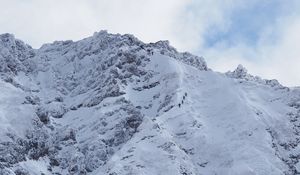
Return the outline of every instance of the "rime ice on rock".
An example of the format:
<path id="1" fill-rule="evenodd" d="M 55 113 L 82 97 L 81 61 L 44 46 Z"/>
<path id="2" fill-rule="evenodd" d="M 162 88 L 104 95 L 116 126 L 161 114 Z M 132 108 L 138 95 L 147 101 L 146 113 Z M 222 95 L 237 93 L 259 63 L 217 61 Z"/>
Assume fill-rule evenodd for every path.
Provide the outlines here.
<path id="1" fill-rule="evenodd" d="M 0 174 L 10 175 L 21 174 L 59 174 L 64 175 L 103 174 L 114 175 L 137 174 L 153 175 L 158 174 L 174 175 L 223 174 L 297 174 L 299 170 L 299 129 L 300 121 L 299 92 L 287 90 L 275 80 L 265 80 L 248 74 L 246 69 L 240 65 L 232 72 L 225 73 L 230 79 L 221 74 L 209 70 L 204 59 L 186 52 L 180 53 L 165 40 L 147 44 L 130 35 L 111 34 L 106 31 L 100 31 L 89 37 L 79 41 L 59 41 L 44 45 L 39 49 L 34 49 L 8 34 L 0 35 Z"/>
<path id="2" fill-rule="evenodd" d="M 244 78 L 248 75 L 247 70 L 248 69 L 244 68 L 241 64 L 239 65 L 238 66 L 231 74 L 232 77 L 237 78 Z"/>
<path id="3" fill-rule="evenodd" d="M 275 88 L 278 89 L 288 89 L 288 88 L 281 85 L 278 81 L 279 80 L 273 79 L 271 80 L 263 79 L 257 76 L 252 76 L 254 75 L 249 74 L 246 68 L 240 64 L 233 72 L 230 72 L 230 71 L 226 73 L 227 76 L 232 78 L 245 80 L 248 81 L 255 82 L 260 84 L 264 84 Z"/>

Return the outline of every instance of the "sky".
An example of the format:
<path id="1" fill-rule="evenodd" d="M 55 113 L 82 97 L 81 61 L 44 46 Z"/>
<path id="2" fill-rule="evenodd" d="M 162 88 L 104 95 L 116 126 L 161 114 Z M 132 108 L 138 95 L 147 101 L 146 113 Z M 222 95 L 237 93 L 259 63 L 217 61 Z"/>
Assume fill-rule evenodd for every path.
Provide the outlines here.
<path id="1" fill-rule="evenodd" d="M 253 0 L 249 1 L 243 0 L 0 0 L 0 33 L 11 33 L 35 48 L 39 48 L 42 44 L 52 42 L 56 40 L 78 40 L 90 36 L 95 32 L 106 29 L 109 33 L 133 34 L 144 42 L 154 42 L 160 40 L 167 40 L 180 51 L 188 51 L 199 56 L 203 56 L 207 62 L 209 67 L 216 71 L 223 72 L 235 69 L 239 63 L 245 66 L 251 74 L 260 76 L 267 79 L 277 79 L 285 86 L 300 86 L 300 29 L 300 0 Z"/>

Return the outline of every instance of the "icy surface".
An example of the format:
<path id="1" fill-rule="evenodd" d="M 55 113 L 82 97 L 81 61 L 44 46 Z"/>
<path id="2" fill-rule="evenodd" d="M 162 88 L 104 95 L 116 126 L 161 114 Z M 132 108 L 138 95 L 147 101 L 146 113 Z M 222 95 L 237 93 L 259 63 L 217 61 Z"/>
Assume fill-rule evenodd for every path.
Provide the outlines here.
<path id="1" fill-rule="evenodd" d="M 246 175 L 254 174 L 261 175 L 300 174 L 299 126 L 300 106 L 300 88 L 291 89 L 283 86 L 276 80 L 267 80 L 248 74 L 246 69 L 240 64 L 234 71 L 223 74 L 210 71 L 203 58 L 186 53 L 178 53 L 167 41 L 145 44 L 131 35 L 110 34 L 105 31 L 101 31 L 88 38 L 76 42 L 70 41 L 60 41 L 44 45 L 36 51 L 8 33 L 0 36 L 0 174 L 9 175 L 72 174 L 111 175 Z"/>

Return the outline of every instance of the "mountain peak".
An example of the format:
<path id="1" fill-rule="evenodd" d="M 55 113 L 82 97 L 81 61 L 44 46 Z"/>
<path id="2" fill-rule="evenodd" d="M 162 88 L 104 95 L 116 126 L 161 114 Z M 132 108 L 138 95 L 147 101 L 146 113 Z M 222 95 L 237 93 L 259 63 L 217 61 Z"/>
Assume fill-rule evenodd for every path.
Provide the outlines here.
<path id="1" fill-rule="evenodd" d="M 15 40 L 15 36 L 13 34 L 7 33 L 3 33 L 5 34 L 0 34 L 0 40 L 3 42 L 7 42 Z"/>
<path id="2" fill-rule="evenodd" d="M 9 34 L 0 35 L 0 54 L 0 174 L 14 175 L 21 174 L 63 174 L 86 175 L 99 174 L 116 175 L 137 174 L 154 175 L 158 174 L 175 175 L 222 174 L 298 174 L 299 150 L 300 97 L 298 90 L 290 91 L 284 88 L 275 80 L 266 80 L 250 75 L 241 64 L 232 72 L 226 73 L 227 77 L 208 69 L 204 58 L 186 52 L 180 53 L 166 41 L 160 41 L 153 43 L 144 43 L 132 35 L 111 34 L 106 31 L 100 31 L 90 37 L 77 41 L 58 41 L 44 45 L 39 49 L 32 49 Z"/>
<path id="3" fill-rule="evenodd" d="M 232 72 L 232 76 L 236 78 L 243 78 L 247 76 L 248 75 L 248 71 L 243 65 L 239 64 L 236 69 Z"/>

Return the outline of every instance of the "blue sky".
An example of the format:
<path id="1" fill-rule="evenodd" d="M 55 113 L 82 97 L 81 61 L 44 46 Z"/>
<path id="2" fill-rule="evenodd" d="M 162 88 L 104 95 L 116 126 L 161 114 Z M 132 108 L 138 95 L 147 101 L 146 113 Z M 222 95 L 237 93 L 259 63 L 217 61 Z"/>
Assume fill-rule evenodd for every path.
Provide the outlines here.
<path id="1" fill-rule="evenodd" d="M 180 51 L 189 51 L 195 54 L 205 57 L 209 67 L 217 71 L 224 72 L 234 69 L 239 63 L 247 67 L 250 73 L 269 79 L 276 78 L 285 85 L 292 86 L 300 86 L 300 50 L 299 46 L 300 36 L 300 0 L 294 0 L 204 0 L 100 0 L 30 0 L 26 1 L 14 0 L 0 0 L 0 33 L 12 33 L 37 49 L 44 43 L 67 39 L 78 40 L 91 35 L 96 31 L 105 29 L 112 33 L 131 33 L 146 42 L 153 42 L 159 40 L 167 40 Z"/>
<path id="2" fill-rule="evenodd" d="M 267 0 L 255 1 L 257 0 L 249 1 L 230 0 L 228 1 L 216 1 L 208 6 L 205 5 L 204 1 L 194 1 L 185 9 L 193 14 L 193 22 L 205 25 L 192 26 L 198 30 L 202 27 L 206 28 L 200 31 L 201 44 L 194 47 L 193 52 L 199 55 L 203 55 L 211 67 L 215 70 L 223 72 L 234 69 L 235 66 L 240 63 L 244 64 L 252 74 L 261 76 L 264 78 L 277 79 L 284 84 L 290 86 L 296 86 L 300 85 L 300 55 L 298 43 L 300 27 L 300 1 Z M 202 8 L 212 10 L 211 15 L 209 12 L 203 17 Z M 209 18 L 208 22 L 201 23 L 202 18 Z M 216 16 L 216 18 L 209 16 Z"/>
<path id="3" fill-rule="evenodd" d="M 211 26 L 207 31 L 204 36 L 205 40 L 205 47 L 212 47 L 220 42 L 224 42 L 230 46 L 237 44 L 237 42 L 243 42 L 247 45 L 256 45 L 260 37 L 259 35 L 266 26 L 272 25 L 276 23 L 276 19 L 282 15 L 283 15 L 283 7 L 281 2 L 277 0 L 271 1 L 261 1 L 257 3 L 250 3 L 245 7 L 235 8 L 227 15 L 230 20 L 230 24 L 224 29 L 219 29 L 218 26 Z"/>
<path id="4" fill-rule="evenodd" d="M 295 5 L 298 4 L 298 8 L 300 4 L 295 1 L 271 0 L 263 0 L 259 1 L 255 0 L 251 1 L 235 1 L 228 1 L 227 7 L 225 2 L 220 4 L 225 6 L 222 10 L 222 7 L 217 7 L 223 17 L 225 24 L 220 24 L 218 21 L 216 24 L 212 21 L 208 28 L 201 34 L 204 40 L 204 48 L 210 47 L 214 47 L 220 43 L 226 44 L 228 47 L 239 44 L 239 42 L 243 42 L 243 44 L 251 46 L 256 46 L 257 42 L 259 42 L 261 33 L 268 27 L 275 25 L 278 19 L 284 16 L 297 13 L 297 9 Z M 186 11 L 189 11 L 195 15 L 195 16 L 199 15 L 198 12 L 201 7 L 203 1 L 193 1 L 187 6 Z M 276 37 L 274 32 L 272 36 L 268 39 L 273 41 L 271 42 L 276 42 Z M 196 16 L 194 22 L 198 22 Z"/>

